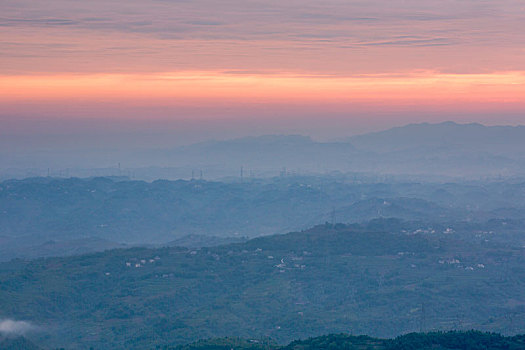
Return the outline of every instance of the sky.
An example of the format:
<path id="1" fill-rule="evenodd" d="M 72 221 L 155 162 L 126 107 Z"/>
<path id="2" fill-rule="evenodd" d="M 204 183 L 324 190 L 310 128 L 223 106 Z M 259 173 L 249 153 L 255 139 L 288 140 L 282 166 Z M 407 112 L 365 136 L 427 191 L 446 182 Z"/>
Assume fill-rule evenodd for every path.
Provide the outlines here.
<path id="1" fill-rule="evenodd" d="M 158 145 L 171 142 L 183 143 L 206 138 L 269 133 L 300 133 L 322 138 L 338 137 L 415 122 L 436 122 L 448 120 L 516 125 L 525 123 L 525 2 L 513 0 L 372 0 L 360 1 L 338 0 L 221 0 L 45 0 L 0 0 L 0 135 L 17 140 L 24 135 L 32 139 L 49 140 L 50 135 L 88 135 L 124 134 L 135 140 L 136 134 L 145 135 L 140 142 Z"/>

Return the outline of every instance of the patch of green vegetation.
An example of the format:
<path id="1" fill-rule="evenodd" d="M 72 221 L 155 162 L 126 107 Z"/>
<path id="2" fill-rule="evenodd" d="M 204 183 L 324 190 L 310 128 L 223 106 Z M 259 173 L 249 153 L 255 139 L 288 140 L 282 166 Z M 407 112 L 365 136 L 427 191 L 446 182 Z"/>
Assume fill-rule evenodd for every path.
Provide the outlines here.
<path id="1" fill-rule="evenodd" d="M 0 309 L 4 317 L 31 321 L 52 331 L 37 339 L 47 346 L 92 346 L 98 349 L 128 349 L 183 344 L 201 339 L 234 336 L 249 339 L 273 339 L 280 344 L 320 334 L 335 333 L 369 334 L 373 336 L 390 337 L 420 330 L 476 329 L 516 334 L 525 331 L 525 255 L 523 249 L 479 240 L 464 240 L 454 235 L 410 234 L 395 234 L 372 230 L 356 225 L 322 225 L 307 231 L 259 238 L 242 243 L 206 248 L 119 249 L 95 254 L 63 258 L 51 258 L 0 264 Z"/>
<path id="2" fill-rule="evenodd" d="M 27 339 L 21 336 L 13 336 L 15 337 L 7 336 L 2 336 L 0 333 L 0 349 L 5 350 L 42 350 L 42 349 Z"/>
<path id="3" fill-rule="evenodd" d="M 162 349 L 177 350 L 246 350 L 250 349 L 261 350 L 437 350 L 516 350 L 525 348 L 525 336 L 505 337 L 499 334 L 474 331 L 461 332 L 451 331 L 449 332 L 412 333 L 392 339 L 384 339 L 365 336 L 354 336 L 343 334 L 334 334 L 295 341 L 285 346 L 279 346 L 263 340 L 242 340 L 234 338 L 214 339 L 205 341 L 201 341 L 187 345 L 172 347 L 166 347 Z"/>

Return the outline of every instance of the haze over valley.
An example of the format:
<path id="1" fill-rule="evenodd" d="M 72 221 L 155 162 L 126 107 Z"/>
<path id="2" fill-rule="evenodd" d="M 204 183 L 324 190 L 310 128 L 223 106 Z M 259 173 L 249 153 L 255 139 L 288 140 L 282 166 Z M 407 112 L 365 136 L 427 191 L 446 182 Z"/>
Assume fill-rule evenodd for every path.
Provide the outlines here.
<path id="1" fill-rule="evenodd" d="M 44 176 L 63 177 L 120 176 L 151 181 L 158 179 L 201 178 L 214 180 L 232 177 L 251 177 L 274 177 L 283 174 L 303 175 L 339 173 L 370 173 L 380 175 L 424 176 L 435 180 L 495 178 L 500 177 L 517 177 L 525 175 L 525 161 L 521 150 L 525 145 L 525 126 L 486 126 L 479 124 L 458 124 L 451 121 L 437 124 L 412 124 L 391 129 L 347 137 L 340 137 L 331 141 L 316 141 L 310 137 L 299 135 L 269 135 L 245 137 L 218 141 L 210 140 L 184 146 L 158 148 L 134 146 L 132 137 L 106 149 L 96 144 L 75 146 L 66 140 L 42 150 L 34 147 L 20 147 L 17 140 L 7 140 L 5 150 L 0 152 L 2 163 L 0 175 L 4 179 L 16 177 Z"/>
<path id="2" fill-rule="evenodd" d="M 0 350 L 525 350 L 525 4 L 512 0 L 265 0 L 89 0 L 1 0 L 0 5 Z"/>
<path id="3" fill-rule="evenodd" d="M 0 308 L 10 329 L 4 331 L 6 348 L 57 347 L 115 349 L 173 347 L 210 338 L 222 346 L 252 346 L 240 339 L 259 339 L 269 348 L 312 336 L 333 333 L 365 334 L 382 339 L 391 339 L 410 332 L 479 330 L 511 335 L 524 333 L 525 322 L 522 318 L 525 205 L 525 183 L 521 174 L 521 127 L 487 127 L 476 124 L 463 125 L 449 122 L 440 124 L 417 124 L 332 142 L 316 142 L 305 136 L 267 136 L 208 142 L 151 153 L 148 160 L 157 161 L 153 154 L 171 157 L 194 173 L 187 179 L 146 181 L 126 174 L 124 169 L 111 176 L 72 177 L 64 175 L 3 180 L 0 184 L 0 295 Z M 451 337 L 484 337 L 483 333 L 444 333 L 431 340 L 439 343 Z M 387 349 L 393 340 L 341 338 L 350 344 L 383 341 Z M 159 167 L 143 173 L 145 178 L 174 169 Z M 216 178 L 201 177 L 201 169 L 218 174 Z M 400 337 L 396 346 L 417 340 Z M 489 341 L 521 342 L 517 337 Z M 228 175 L 228 168 L 238 168 L 238 174 Z M 212 343 L 194 343 L 206 349 Z"/>

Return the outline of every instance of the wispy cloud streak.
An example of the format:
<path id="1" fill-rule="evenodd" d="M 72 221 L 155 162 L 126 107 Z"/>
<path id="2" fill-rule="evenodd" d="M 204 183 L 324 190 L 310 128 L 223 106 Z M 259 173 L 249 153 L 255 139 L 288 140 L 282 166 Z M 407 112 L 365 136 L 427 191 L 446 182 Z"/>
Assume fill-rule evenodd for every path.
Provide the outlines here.
<path id="1" fill-rule="evenodd" d="M 96 72 L 117 72 L 225 69 L 260 70 L 264 69 L 307 70 L 318 72 L 334 71 L 345 73 L 375 73 L 382 70 L 431 69 L 477 72 L 501 70 L 525 70 L 522 48 L 525 44 L 522 28 L 525 20 L 525 11 L 519 1 L 491 0 L 481 2 L 476 0 L 448 1 L 447 6 L 432 0 L 371 0 L 367 1 L 313 0 L 266 1 L 256 0 L 239 0 L 147 1 L 143 0 L 83 1 L 49 0 L 42 3 L 28 0 L 5 0 L 1 6 L 0 27 L 9 41 L 17 43 L 17 47 L 0 44 L 1 57 L 0 74 L 67 71 Z M 56 50 L 57 44 L 70 44 L 70 50 Z M 41 49 L 35 50 L 35 45 L 41 45 Z"/>

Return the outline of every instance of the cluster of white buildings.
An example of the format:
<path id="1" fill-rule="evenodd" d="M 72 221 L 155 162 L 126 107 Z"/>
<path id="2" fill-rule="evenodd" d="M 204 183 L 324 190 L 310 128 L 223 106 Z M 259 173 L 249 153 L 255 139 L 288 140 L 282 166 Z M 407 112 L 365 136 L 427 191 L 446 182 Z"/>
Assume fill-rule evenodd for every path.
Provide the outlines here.
<path id="1" fill-rule="evenodd" d="M 130 267 L 139 268 L 146 266 L 148 263 L 150 264 L 154 263 L 159 260 L 160 260 L 160 257 L 159 256 L 155 256 L 157 257 L 146 259 L 142 259 L 134 258 L 129 261 L 125 262 L 126 267 Z"/>
<path id="2" fill-rule="evenodd" d="M 451 258 L 447 259 L 440 259 L 438 262 L 438 263 L 443 265 L 445 264 L 450 265 L 454 265 L 458 267 L 463 267 L 460 260 L 455 258 Z M 473 266 L 467 266 L 463 268 L 466 270 L 472 271 L 475 270 L 476 268 L 479 269 L 484 269 L 485 267 L 486 266 L 482 263 L 478 263 L 475 267 Z"/>

